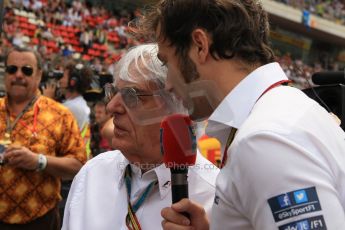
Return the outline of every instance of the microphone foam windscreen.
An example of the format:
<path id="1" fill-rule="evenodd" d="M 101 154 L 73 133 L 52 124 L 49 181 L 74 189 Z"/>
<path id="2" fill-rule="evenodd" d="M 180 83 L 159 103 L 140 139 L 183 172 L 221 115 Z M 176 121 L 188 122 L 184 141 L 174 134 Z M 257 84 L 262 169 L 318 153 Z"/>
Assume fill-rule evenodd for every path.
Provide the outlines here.
<path id="1" fill-rule="evenodd" d="M 192 122 L 189 116 L 180 114 L 175 114 L 165 118 L 161 123 L 160 135 L 161 151 L 163 155 L 163 159 L 166 166 L 169 168 L 190 166 L 195 164 L 196 156 L 196 138 L 194 129 L 192 125 Z"/>

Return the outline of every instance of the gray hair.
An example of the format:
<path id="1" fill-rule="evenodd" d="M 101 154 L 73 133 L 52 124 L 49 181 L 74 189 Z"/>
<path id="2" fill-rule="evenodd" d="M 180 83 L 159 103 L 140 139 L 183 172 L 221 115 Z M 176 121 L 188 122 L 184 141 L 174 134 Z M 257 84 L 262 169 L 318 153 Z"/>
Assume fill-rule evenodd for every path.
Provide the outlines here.
<path id="1" fill-rule="evenodd" d="M 130 49 L 120 60 L 115 66 L 114 77 L 114 82 L 116 86 L 118 79 L 133 83 L 137 83 L 141 81 L 148 83 L 154 83 L 157 88 L 155 89 L 160 92 L 160 96 L 165 103 L 165 108 L 159 108 L 147 111 L 137 111 L 135 117 L 133 117 L 138 124 L 145 125 L 159 122 L 167 115 L 174 113 L 179 113 L 188 114 L 187 110 L 183 105 L 181 100 L 177 99 L 175 95 L 164 90 L 165 85 L 167 78 L 167 69 L 157 57 L 158 51 L 158 45 L 151 43 L 137 46 Z M 148 84 L 151 88 L 153 84 Z"/>
<path id="2" fill-rule="evenodd" d="M 163 64 L 157 57 L 158 49 L 157 44 L 150 43 L 152 44 L 145 44 L 133 47 L 125 54 L 115 66 L 114 77 L 115 85 L 118 79 L 134 83 L 138 83 L 138 80 L 143 80 L 149 82 L 155 82 L 158 88 L 160 89 L 164 88 L 167 76 L 167 68 Z"/>
<path id="3" fill-rule="evenodd" d="M 5 66 L 7 66 L 7 62 L 8 58 L 11 53 L 16 51 L 19 52 L 26 52 L 33 53 L 35 57 L 37 62 L 37 66 L 38 70 L 42 70 L 43 66 L 43 63 L 41 55 L 37 52 L 31 49 L 27 48 L 18 47 L 14 46 L 16 47 L 12 48 L 6 53 L 5 58 Z"/>

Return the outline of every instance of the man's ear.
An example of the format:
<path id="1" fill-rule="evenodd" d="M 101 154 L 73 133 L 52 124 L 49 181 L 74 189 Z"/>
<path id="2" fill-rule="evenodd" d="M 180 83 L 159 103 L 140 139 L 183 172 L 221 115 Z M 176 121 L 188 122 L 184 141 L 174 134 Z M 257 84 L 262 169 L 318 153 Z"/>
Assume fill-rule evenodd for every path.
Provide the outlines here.
<path id="1" fill-rule="evenodd" d="M 209 54 L 210 39 L 208 34 L 205 30 L 198 28 L 194 30 L 191 35 L 192 37 L 192 41 L 194 48 L 194 49 L 196 52 L 196 57 L 201 64 L 205 62 L 206 61 Z"/>

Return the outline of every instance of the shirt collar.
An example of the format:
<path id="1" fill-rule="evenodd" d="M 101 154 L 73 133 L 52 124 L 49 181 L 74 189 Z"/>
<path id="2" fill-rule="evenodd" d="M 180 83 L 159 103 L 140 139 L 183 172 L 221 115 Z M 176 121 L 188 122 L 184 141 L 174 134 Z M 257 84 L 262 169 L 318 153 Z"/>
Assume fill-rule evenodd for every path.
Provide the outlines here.
<path id="1" fill-rule="evenodd" d="M 267 64 L 260 67 L 255 70 L 242 80 L 223 100 L 212 114 L 209 119 L 208 127 L 206 129 L 207 134 L 211 136 L 213 132 L 221 127 L 228 126 L 238 128 L 242 125 L 250 113 L 256 102 L 264 92 L 268 88 L 275 83 L 284 80 L 288 79 L 284 72 L 278 63 L 274 62 L 274 63 Z"/>
<path id="2" fill-rule="evenodd" d="M 38 97 L 37 100 L 33 106 L 27 110 L 25 114 L 24 113 L 23 118 L 25 118 L 29 116 L 32 116 L 33 114 L 34 107 L 37 106 L 39 110 L 40 109 L 40 105 L 38 101 L 39 101 L 41 96 L 42 96 L 40 91 L 38 89 L 36 92 L 36 96 Z M 0 110 L 2 112 L 6 112 L 6 107 L 8 104 L 8 96 L 6 93 L 6 96 L 4 98 L 4 106 L 0 106 L 1 107 Z"/>
<path id="3" fill-rule="evenodd" d="M 156 174 L 158 179 L 158 183 L 160 194 L 161 199 L 164 199 L 171 190 L 171 174 L 170 169 L 165 166 L 165 164 L 161 164 L 161 165 L 155 168 L 154 170 Z"/>
<path id="4" fill-rule="evenodd" d="M 151 177 L 152 177 L 152 181 L 156 179 L 158 180 L 158 186 L 160 194 L 161 199 L 164 199 L 171 189 L 171 184 L 170 179 L 171 181 L 171 176 L 170 169 L 168 168 L 163 164 L 160 165 L 146 172 L 145 172 L 143 176 L 139 167 L 133 164 L 131 164 L 132 175 L 138 177 L 146 176 Z M 128 160 L 124 158 L 124 161 L 120 163 L 121 166 L 118 181 L 119 181 L 118 186 L 118 188 L 121 188 L 124 184 L 124 182 L 125 170 L 128 164 L 130 164 Z"/>

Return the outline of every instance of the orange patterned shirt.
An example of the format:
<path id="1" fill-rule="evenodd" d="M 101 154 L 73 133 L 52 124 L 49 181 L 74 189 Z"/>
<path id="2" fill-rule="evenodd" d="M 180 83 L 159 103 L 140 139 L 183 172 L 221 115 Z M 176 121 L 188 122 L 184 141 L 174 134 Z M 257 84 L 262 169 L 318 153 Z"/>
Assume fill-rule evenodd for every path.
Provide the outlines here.
<path id="1" fill-rule="evenodd" d="M 26 147 L 35 153 L 40 153 L 52 156 L 74 158 L 85 164 L 86 159 L 85 147 L 77 124 L 71 112 L 61 104 L 51 99 L 41 95 L 36 102 L 22 117 L 17 123 L 11 134 L 11 141 Z M 32 170 L 25 170 L 5 165 L 0 167 L 0 221 L 12 224 L 17 223 L 21 224 L 29 222 L 43 215 L 56 206 L 61 199 L 60 192 L 61 183 L 60 178 L 52 176 L 46 173 Z M 6 126 L 6 109 L 5 104 L 7 99 L 0 99 L 0 140 L 4 137 Z M 36 109 L 36 126 L 34 121 L 35 107 Z M 11 116 L 11 125 L 15 118 Z"/>

